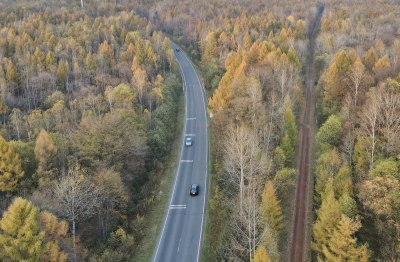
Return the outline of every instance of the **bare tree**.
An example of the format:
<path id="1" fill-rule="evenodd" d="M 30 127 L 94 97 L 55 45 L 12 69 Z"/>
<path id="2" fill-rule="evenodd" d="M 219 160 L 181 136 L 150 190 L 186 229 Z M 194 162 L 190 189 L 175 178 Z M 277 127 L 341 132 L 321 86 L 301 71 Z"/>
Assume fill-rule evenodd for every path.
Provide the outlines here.
<path id="1" fill-rule="evenodd" d="M 289 83 L 290 79 L 289 78 L 290 76 L 288 71 L 290 68 L 290 64 L 286 54 L 282 54 L 280 58 L 278 73 L 280 90 L 280 104 L 283 104 L 287 93 L 289 90 Z"/>
<path id="2" fill-rule="evenodd" d="M 79 166 L 75 166 L 69 170 L 67 175 L 62 177 L 59 182 L 55 187 L 54 192 L 55 199 L 58 204 L 58 213 L 70 221 L 72 225 L 72 229 L 74 260 L 77 261 L 76 252 L 76 224 L 79 220 L 89 218 L 95 215 L 98 206 L 101 201 L 99 191 L 95 186 L 85 175 L 84 170 L 81 170 Z"/>
<path id="3" fill-rule="evenodd" d="M 372 167 L 374 159 L 374 155 L 377 139 L 377 134 L 379 126 L 379 121 L 378 117 L 380 112 L 382 101 L 381 93 L 376 89 L 374 89 L 369 92 L 367 101 L 364 108 L 360 114 L 360 125 L 361 131 L 367 135 L 371 141 L 371 146 L 369 154 L 370 154 L 370 168 Z"/>
<path id="4" fill-rule="evenodd" d="M 99 187 L 100 192 L 102 196 L 98 214 L 99 222 L 101 229 L 101 235 L 104 241 L 106 239 L 110 230 L 112 222 L 114 217 L 120 216 L 125 213 L 127 206 L 129 196 L 127 191 L 121 178 L 119 173 L 107 169 L 99 170 L 94 179 L 94 183 Z"/>
<path id="5" fill-rule="evenodd" d="M 11 116 L 11 123 L 13 124 L 17 134 L 17 139 L 20 140 L 22 125 L 23 125 L 22 118 L 22 113 L 20 109 L 16 108 L 15 107 L 12 111 Z"/>
<path id="6" fill-rule="evenodd" d="M 365 75 L 365 68 L 360 59 L 357 59 L 352 66 L 349 75 L 349 77 L 351 81 L 350 89 L 351 88 L 353 92 L 354 106 L 358 105 L 357 104 L 357 100 L 358 94 L 360 90 L 361 85 L 363 78 Z"/>
<path id="7" fill-rule="evenodd" d="M 348 162 L 351 167 L 352 163 L 352 160 L 354 148 L 355 144 L 356 134 L 354 131 L 354 127 L 352 125 L 347 132 L 345 134 L 343 139 L 343 143 L 341 147 L 341 150 L 346 154 L 348 158 Z"/>
<path id="8" fill-rule="evenodd" d="M 252 128 L 258 130 L 265 126 L 265 121 L 263 121 L 262 117 L 260 117 L 266 114 L 265 110 L 265 106 L 264 105 L 263 106 L 261 85 L 258 79 L 251 77 L 253 78 L 249 78 L 248 88 L 246 90 L 248 95 L 250 99 L 250 104 L 251 102 L 249 113 L 250 113 L 251 123 Z"/>
<path id="9" fill-rule="evenodd" d="M 246 186 L 243 198 L 243 204 L 242 213 L 233 212 L 232 219 L 230 224 L 232 231 L 230 236 L 230 240 L 232 249 L 230 253 L 232 260 L 245 260 L 251 261 L 257 247 L 262 242 L 263 238 L 262 220 L 259 208 L 260 178 L 256 177 L 252 177 Z M 233 201 L 231 205 L 235 205 L 235 201 Z M 236 210 L 233 206 L 231 210 Z"/>
<path id="10" fill-rule="evenodd" d="M 239 189 L 239 202 L 240 214 L 242 214 L 244 203 L 243 204 L 245 186 L 248 182 L 250 178 L 261 173 L 265 170 L 266 162 L 263 152 L 259 146 L 258 138 L 251 130 L 243 126 L 235 127 L 228 129 L 224 147 L 225 158 L 224 161 L 224 169 L 228 176 L 228 182 L 238 189 Z"/>
<path id="11" fill-rule="evenodd" d="M 389 91 L 385 88 L 382 95 L 382 101 L 381 99 L 382 104 L 381 109 L 381 117 L 379 117 L 381 124 L 381 131 L 385 139 L 386 143 L 386 149 L 387 153 L 397 153 L 399 145 L 398 144 L 398 136 L 400 132 L 400 96 L 393 92 Z"/>

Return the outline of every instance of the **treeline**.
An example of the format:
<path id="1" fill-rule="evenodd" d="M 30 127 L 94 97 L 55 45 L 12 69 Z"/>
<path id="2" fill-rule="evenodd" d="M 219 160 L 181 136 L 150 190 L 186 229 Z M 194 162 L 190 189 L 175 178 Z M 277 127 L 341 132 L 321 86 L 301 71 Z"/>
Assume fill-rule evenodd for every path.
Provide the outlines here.
<path id="1" fill-rule="evenodd" d="M 286 0 L 279 4 L 263 2 L 253 0 L 249 1 L 223 1 L 183 1 L 178 5 L 168 1 L 163 1 L 154 6 L 149 6 L 148 15 L 154 25 L 173 35 L 178 41 L 185 45 L 192 58 L 198 62 L 203 76 L 206 88 L 212 91 L 216 88 L 225 70 L 225 61 L 229 53 L 237 50 L 239 46 L 245 49 L 249 49 L 255 41 L 273 37 L 276 44 L 295 48 L 300 57 L 305 51 L 305 26 L 304 16 L 292 16 L 278 15 L 272 11 L 275 7 L 284 10 Z"/>
<path id="2" fill-rule="evenodd" d="M 143 226 L 149 208 L 156 198 L 157 183 L 163 168 L 163 160 L 175 135 L 176 127 L 171 120 L 176 119 L 181 86 L 169 40 L 163 33 L 154 30 L 150 22 L 133 12 L 114 12 L 109 16 L 93 17 L 77 9 L 53 8 L 37 10 L 33 7 L 0 14 L 0 123 L 0 208 L 2 215 L 0 222 L 0 260 L 11 261 L 29 260 L 56 261 L 96 260 L 101 261 L 125 261 L 132 257 L 144 235 Z"/>
<path id="3" fill-rule="evenodd" d="M 393 16 L 395 12 L 394 3 L 387 1 L 380 10 L 368 5 L 356 10 L 351 4 L 347 6 L 337 6 L 328 13 L 322 23 L 319 49 L 320 55 L 317 60 L 321 77 L 318 83 L 318 118 L 320 126 L 316 136 L 317 146 L 315 169 L 315 184 L 314 205 L 316 212 L 316 220 L 312 226 L 313 240 L 311 246 L 314 252 L 314 258 L 325 261 L 349 260 L 360 261 L 378 260 L 387 261 L 396 261 L 400 259 L 399 238 L 399 178 L 398 173 L 400 148 L 398 142 L 400 129 L 398 116 L 400 99 L 400 42 L 395 26 L 398 16 Z"/>
<path id="4" fill-rule="evenodd" d="M 318 218 L 313 228 L 315 244 L 314 248 L 320 256 L 326 257 L 328 251 L 323 251 L 324 244 L 333 246 L 335 239 L 328 240 L 326 236 L 333 235 L 331 231 L 342 227 L 343 219 L 351 219 L 347 224 L 351 233 L 348 238 L 352 237 L 357 231 L 361 241 L 366 241 L 374 252 L 376 258 L 397 260 L 399 254 L 397 232 L 398 223 L 396 210 L 398 206 L 398 167 L 397 157 L 400 149 L 397 140 L 400 131 L 398 121 L 400 81 L 399 68 L 395 67 L 397 57 L 389 57 L 386 53 L 392 48 L 399 50 L 400 41 L 396 40 L 391 47 L 385 48 L 381 40 L 377 40 L 376 45 L 365 52 L 361 59 L 354 49 L 342 50 L 335 55 L 320 81 L 321 93 L 321 120 L 326 119 L 317 133 L 318 153 L 316 164 L 315 204 L 318 209 Z M 385 52 L 378 55 L 375 48 L 381 45 Z M 319 224 L 324 227 L 323 232 L 319 231 Z M 343 241 L 343 236 L 339 236 L 338 241 Z M 323 221 L 326 217 L 330 221 Z M 330 206 L 335 204 L 337 208 Z M 329 216 L 324 212 L 330 212 Z M 363 228 L 358 232 L 362 224 Z M 336 213 L 332 215 L 333 209 Z"/>

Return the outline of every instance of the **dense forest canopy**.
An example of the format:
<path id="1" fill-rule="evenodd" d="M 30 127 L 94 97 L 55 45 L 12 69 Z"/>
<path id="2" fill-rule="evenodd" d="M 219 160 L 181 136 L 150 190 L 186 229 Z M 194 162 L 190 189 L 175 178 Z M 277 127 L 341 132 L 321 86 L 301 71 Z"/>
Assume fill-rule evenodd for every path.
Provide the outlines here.
<path id="1" fill-rule="evenodd" d="M 35 240 L 42 250 L 35 251 L 38 257 L 51 256 L 51 261 L 81 260 L 91 258 L 106 259 L 119 255 L 121 261 L 132 256 L 138 243 L 143 236 L 140 225 L 153 196 L 152 184 L 162 169 L 163 158 L 175 136 L 175 127 L 170 120 L 176 118 L 178 100 L 181 88 L 169 39 L 161 32 L 154 29 L 149 22 L 132 11 L 115 12 L 104 16 L 89 14 L 76 8 L 71 13 L 70 6 L 62 6 L 61 2 L 52 7 L 35 5 L 1 3 L 7 7 L 5 12 L 1 13 L 0 46 L 0 98 L 1 112 L 0 142 L 2 171 L 0 175 L 1 195 L 1 209 L 5 210 L 10 205 L 1 221 L 6 225 L 13 215 L 18 216 L 24 210 L 17 207 L 21 204 L 36 215 L 21 216 L 21 223 L 35 223 L 35 239 L 20 239 L 24 244 Z M 4 226 L 1 237 L 1 259 L 14 260 L 24 259 L 25 253 L 11 243 L 10 237 L 20 238 Z M 38 208 L 44 212 L 51 212 L 65 224 L 62 233 L 47 237 L 47 230 L 41 219 Z M 12 201 L 13 197 L 19 195 L 30 200 Z M 109 241 L 121 241 L 122 245 L 114 246 Z"/>
<path id="2" fill-rule="evenodd" d="M 212 174 L 203 256 L 208 261 L 287 261 L 294 192 L 298 172 L 297 165 L 299 134 L 304 104 L 307 43 L 306 31 L 310 16 L 315 12 L 317 1 L 202 0 L 162 1 L 85 1 L 83 10 L 80 1 L 4 1 L 0 3 L 0 208 L 2 212 L 0 223 L 0 259 L 16 261 L 29 258 L 50 261 L 84 260 L 103 261 L 126 261 L 137 253 L 145 236 L 144 226 L 157 196 L 158 185 L 177 127 L 172 120 L 177 118 L 181 82 L 170 46 L 172 39 L 183 47 L 199 67 L 206 87 L 212 134 Z M 395 261 L 400 259 L 400 209 L 399 144 L 400 124 L 400 6 L 396 0 L 362 1 L 327 0 L 315 51 L 316 83 L 316 127 L 313 172 L 312 212 L 315 218 L 311 226 L 311 259 L 317 261 L 365 261 L 372 260 Z M 36 250 L 21 250 L 17 248 L 22 243 L 36 246 Z M 30 230 L 28 238 L 18 233 L 22 227 Z"/>

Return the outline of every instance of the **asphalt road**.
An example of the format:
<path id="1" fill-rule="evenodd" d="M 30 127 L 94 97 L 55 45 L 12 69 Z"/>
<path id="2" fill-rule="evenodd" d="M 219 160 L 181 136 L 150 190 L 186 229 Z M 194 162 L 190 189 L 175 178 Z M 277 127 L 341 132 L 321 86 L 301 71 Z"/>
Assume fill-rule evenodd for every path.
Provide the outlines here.
<path id="1" fill-rule="evenodd" d="M 184 135 L 182 138 L 182 146 L 176 175 L 168 207 L 167 206 L 164 221 L 153 256 L 152 262 L 160 261 L 165 262 L 188 262 L 199 261 L 201 247 L 205 207 L 207 197 L 207 159 L 208 151 L 207 120 L 205 98 L 200 80 L 192 64 L 183 51 L 176 51 L 177 46 L 172 45 L 176 58 L 181 70 L 182 78 L 184 83 L 185 103 L 185 114 Z M 195 183 L 200 185 L 200 193 L 196 196 L 189 196 L 190 185 Z M 192 146 L 186 148 L 184 141 L 187 136 L 191 136 L 193 140 Z"/>

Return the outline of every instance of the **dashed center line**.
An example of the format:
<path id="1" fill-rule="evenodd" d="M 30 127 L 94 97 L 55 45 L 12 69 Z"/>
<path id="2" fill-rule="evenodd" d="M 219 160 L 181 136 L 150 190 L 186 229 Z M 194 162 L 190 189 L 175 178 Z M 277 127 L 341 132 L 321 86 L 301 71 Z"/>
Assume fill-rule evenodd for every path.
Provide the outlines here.
<path id="1" fill-rule="evenodd" d="M 181 162 L 185 162 L 192 163 L 194 161 L 192 160 L 181 160 Z"/>

